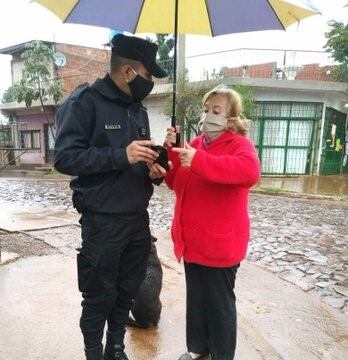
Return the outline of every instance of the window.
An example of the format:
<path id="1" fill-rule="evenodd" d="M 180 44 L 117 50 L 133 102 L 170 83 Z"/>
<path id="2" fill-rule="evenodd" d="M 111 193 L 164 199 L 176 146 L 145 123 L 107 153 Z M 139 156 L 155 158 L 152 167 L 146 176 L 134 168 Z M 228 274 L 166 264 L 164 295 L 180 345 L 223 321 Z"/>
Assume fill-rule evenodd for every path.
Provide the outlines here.
<path id="1" fill-rule="evenodd" d="M 25 149 L 41 149 L 40 134 L 40 130 L 24 130 L 26 131 L 21 131 L 21 147 Z"/>
<path id="2" fill-rule="evenodd" d="M 257 109 L 250 133 L 251 138 L 257 147 L 262 164 L 262 174 L 279 174 L 286 175 L 309 174 L 312 170 L 314 166 L 314 158 L 313 154 L 316 141 L 316 133 L 318 128 L 317 121 L 321 118 L 322 112 L 322 103 L 280 102 L 258 102 Z"/>

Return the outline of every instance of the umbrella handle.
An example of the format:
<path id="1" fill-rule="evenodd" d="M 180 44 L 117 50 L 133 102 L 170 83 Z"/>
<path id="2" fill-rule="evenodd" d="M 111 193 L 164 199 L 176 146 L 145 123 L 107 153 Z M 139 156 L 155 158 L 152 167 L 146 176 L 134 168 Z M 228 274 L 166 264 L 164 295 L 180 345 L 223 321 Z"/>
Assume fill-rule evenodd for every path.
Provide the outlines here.
<path id="1" fill-rule="evenodd" d="M 181 147 L 181 130 L 180 126 L 176 125 L 178 126 L 175 126 L 176 137 L 175 144 L 172 145 L 175 145 L 175 147 Z"/>
<path id="2" fill-rule="evenodd" d="M 176 115 L 174 114 L 172 115 L 171 126 L 175 129 L 176 135 L 176 139 L 174 143 L 171 144 L 176 147 L 180 147 L 181 143 L 181 133 L 180 126 L 177 126 L 176 123 Z"/>
<path id="3" fill-rule="evenodd" d="M 175 0 L 175 10 L 174 37 L 174 62 L 173 67 L 174 65 L 173 74 L 173 84 L 172 111 L 171 126 L 175 129 L 176 133 L 176 139 L 175 146 L 178 147 L 180 146 L 180 128 L 177 129 L 176 124 L 176 94 L 177 88 L 176 90 L 177 76 L 177 48 L 178 26 L 178 6 L 179 0 Z"/>
<path id="4" fill-rule="evenodd" d="M 175 147 L 181 147 L 181 133 L 179 132 L 176 133 L 176 138 Z"/>
<path id="5" fill-rule="evenodd" d="M 178 147 L 180 147 L 181 141 L 180 126 L 177 126 L 176 123 L 176 110 L 175 106 L 176 92 L 176 86 L 174 86 L 173 99 L 173 109 L 171 121 L 171 127 L 173 127 L 175 129 L 176 133 L 176 138 L 175 145 L 173 142 L 173 146 Z"/>

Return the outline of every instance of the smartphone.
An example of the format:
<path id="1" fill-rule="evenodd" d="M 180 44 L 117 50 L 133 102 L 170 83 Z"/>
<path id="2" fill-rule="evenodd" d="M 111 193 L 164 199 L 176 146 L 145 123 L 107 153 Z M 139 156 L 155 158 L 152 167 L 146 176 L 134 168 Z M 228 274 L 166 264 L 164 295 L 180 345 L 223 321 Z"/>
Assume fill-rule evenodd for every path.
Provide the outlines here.
<path id="1" fill-rule="evenodd" d="M 151 145 L 150 148 L 155 151 L 159 154 L 158 158 L 155 161 L 155 163 L 157 163 L 161 166 L 166 170 L 168 171 L 169 169 L 168 158 L 167 151 L 163 146 L 159 145 Z"/>

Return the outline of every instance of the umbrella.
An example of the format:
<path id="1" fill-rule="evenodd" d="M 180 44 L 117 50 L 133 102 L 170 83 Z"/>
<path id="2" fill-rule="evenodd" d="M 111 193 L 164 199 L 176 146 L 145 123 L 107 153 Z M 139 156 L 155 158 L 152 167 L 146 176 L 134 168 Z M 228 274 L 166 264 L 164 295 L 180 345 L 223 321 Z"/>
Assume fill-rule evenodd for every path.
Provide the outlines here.
<path id="1" fill-rule="evenodd" d="M 173 105 L 172 126 L 176 126 L 176 99 L 177 37 L 178 33 L 215 36 L 234 33 L 264 30 L 283 30 L 290 25 L 312 15 L 320 13 L 309 0 L 126 0 L 64 0 L 60 1 L 52 0 L 33 0 L 47 8 L 55 14 L 65 23 L 71 23 L 105 27 L 135 33 L 145 32 L 150 33 L 174 33 Z"/>

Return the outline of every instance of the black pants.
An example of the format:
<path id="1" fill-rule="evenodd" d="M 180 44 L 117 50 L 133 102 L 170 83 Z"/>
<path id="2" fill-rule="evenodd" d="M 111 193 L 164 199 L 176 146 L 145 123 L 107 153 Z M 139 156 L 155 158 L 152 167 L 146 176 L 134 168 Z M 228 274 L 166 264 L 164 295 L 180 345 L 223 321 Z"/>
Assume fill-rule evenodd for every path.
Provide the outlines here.
<path id="1" fill-rule="evenodd" d="M 144 278 L 146 270 L 148 256 L 151 246 L 151 237 L 148 218 L 147 214 L 135 220 L 125 220 L 109 215 L 87 211 L 82 214 L 80 222 L 82 231 L 82 247 L 77 257 L 79 289 L 82 293 L 83 298 L 80 325 L 86 348 L 92 348 L 101 344 L 106 320 L 108 324 L 108 330 L 112 332 L 118 343 L 123 344 L 125 325 L 134 298 L 140 285 Z"/>
<path id="2" fill-rule="evenodd" d="M 217 268 L 209 267 L 193 264 L 185 263 L 185 267 L 187 294 L 186 325 L 186 339 L 188 351 L 196 353 L 207 353 L 211 354 L 213 360 L 230 360 L 234 358 L 236 343 L 236 310 L 234 289 L 236 273 L 239 265 L 227 268 Z"/>

